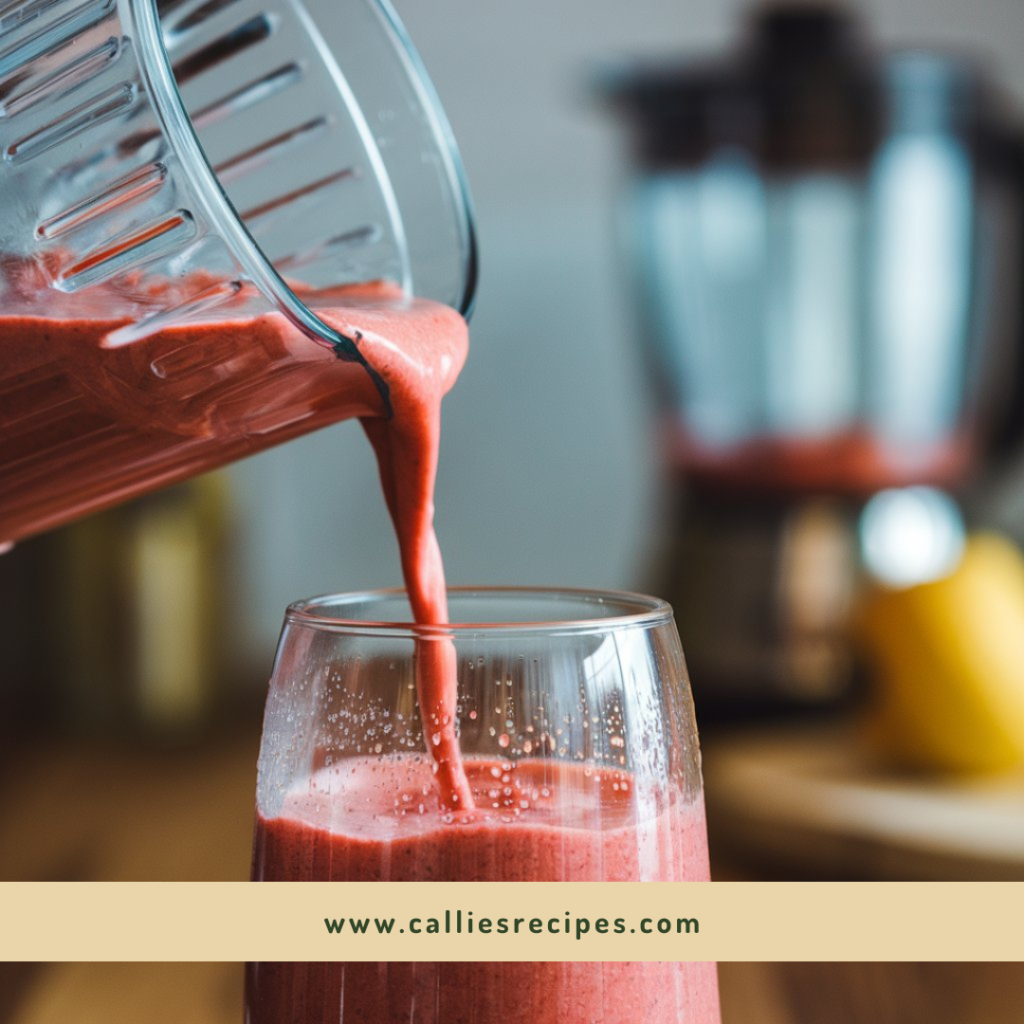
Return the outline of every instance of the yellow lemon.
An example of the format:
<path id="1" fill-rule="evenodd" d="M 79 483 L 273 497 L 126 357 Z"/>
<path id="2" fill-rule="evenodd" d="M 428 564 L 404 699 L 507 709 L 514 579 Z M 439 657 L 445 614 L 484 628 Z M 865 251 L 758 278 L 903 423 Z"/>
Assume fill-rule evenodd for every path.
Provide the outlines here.
<path id="1" fill-rule="evenodd" d="M 908 766 L 959 772 L 995 771 L 1024 763 L 1024 556 L 1009 540 L 985 533 L 970 538 L 959 566 L 944 579 L 900 590 L 872 586 L 862 601 L 855 628 L 874 670 L 875 699 L 868 719 L 874 741 L 889 756 Z"/>

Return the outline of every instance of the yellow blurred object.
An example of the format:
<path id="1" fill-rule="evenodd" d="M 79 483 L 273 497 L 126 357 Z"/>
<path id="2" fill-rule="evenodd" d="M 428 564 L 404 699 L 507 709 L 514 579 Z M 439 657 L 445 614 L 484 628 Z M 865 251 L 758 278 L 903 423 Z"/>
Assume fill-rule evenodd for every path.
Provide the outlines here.
<path id="1" fill-rule="evenodd" d="M 873 664 L 876 696 L 868 721 L 873 739 L 882 752 L 907 766 L 954 772 L 998 771 L 1024 763 L 1024 556 L 1009 540 L 992 534 L 973 535 L 956 570 L 941 580 L 904 589 L 870 588 L 857 615 L 857 634 Z"/>
<path id="2" fill-rule="evenodd" d="M 212 472 L 74 523 L 53 536 L 64 584 L 54 598 L 62 626 L 59 651 L 61 702 L 70 720 L 80 727 L 121 728 L 168 736 L 196 734 L 211 722 L 223 695 L 227 597 L 227 564 L 231 501 L 225 474 Z"/>

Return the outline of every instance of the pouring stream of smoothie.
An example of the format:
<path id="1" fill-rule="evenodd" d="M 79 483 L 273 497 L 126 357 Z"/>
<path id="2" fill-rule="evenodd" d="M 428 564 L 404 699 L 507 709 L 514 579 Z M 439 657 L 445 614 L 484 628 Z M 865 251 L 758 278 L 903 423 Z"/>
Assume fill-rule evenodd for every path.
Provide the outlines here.
<path id="1" fill-rule="evenodd" d="M 393 417 L 363 418 L 362 425 L 376 453 L 384 495 L 397 534 L 406 589 L 416 624 L 441 625 L 448 623 L 447 595 L 442 556 L 434 528 L 434 491 L 439 448 L 441 402 L 464 364 L 468 341 L 465 322 L 453 310 L 417 299 L 396 315 L 360 316 L 360 326 L 346 324 L 337 312 L 326 316 L 335 327 L 353 335 L 389 386 Z M 471 812 L 475 803 L 461 760 L 456 730 L 457 672 L 455 645 L 445 637 L 423 636 L 416 643 L 416 682 L 425 737 L 434 762 L 442 804 L 451 811 Z M 378 333 L 366 333 L 372 323 Z M 401 339 L 400 349 L 391 339 Z"/>
<path id="2" fill-rule="evenodd" d="M 359 416 L 378 456 L 385 497 L 399 539 L 403 571 L 415 622 L 434 626 L 448 621 L 443 565 L 433 526 L 433 496 L 440 430 L 440 404 L 464 364 L 468 345 L 467 325 L 455 311 L 436 303 L 406 298 L 398 287 L 381 283 L 301 293 L 322 319 L 359 346 L 359 352 L 387 384 L 392 415 L 388 416 L 377 383 L 365 368 L 312 341 L 277 312 L 255 316 L 227 312 L 222 319 L 178 323 L 117 348 L 106 341 L 119 330 L 216 283 L 199 273 L 142 294 L 130 279 L 68 298 L 47 287 L 45 269 L 26 263 L 0 325 L 0 547 L 149 490 L 206 471 L 318 427 Z M 471 810 L 472 796 L 460 763 L 455 724 L 455 655 L 452 643 L 441 636 L 417 640 L 416 672 L 426 745 L 434 761 L 441 804 L 447 810 Z M 250 295 L 240 288 L 236 307 L 244 311 Z"/>

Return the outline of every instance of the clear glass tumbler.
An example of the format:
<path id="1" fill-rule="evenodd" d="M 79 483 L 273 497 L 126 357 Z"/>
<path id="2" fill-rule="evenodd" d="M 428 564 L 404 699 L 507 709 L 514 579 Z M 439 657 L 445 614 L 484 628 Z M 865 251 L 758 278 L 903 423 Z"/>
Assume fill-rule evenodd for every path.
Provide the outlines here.
<path id="1" fill-rule="evenodd" d="M 659 600 L 622 593 L 514 589 L 450 591 L 452 626 L 414 627 L 403 593 L 383 592 L 323 597 L 289 607 L 270 686 L 259 765 L 253 879 L 260 881 L 698 881 L 710 878 L 699 756 L 690 686 L 670 607 Z M 715 965 L 708 963 L 354 963 L 249 965 L 245 1016 L 248 1023 L 475 1024 L 633 1024 L 719 1024 Z M 458 741 L 476 805 L 474 811 L 453 813 L 441 803 L 416 696 L 416 660 L 432 642 L 455 646 Z"/>

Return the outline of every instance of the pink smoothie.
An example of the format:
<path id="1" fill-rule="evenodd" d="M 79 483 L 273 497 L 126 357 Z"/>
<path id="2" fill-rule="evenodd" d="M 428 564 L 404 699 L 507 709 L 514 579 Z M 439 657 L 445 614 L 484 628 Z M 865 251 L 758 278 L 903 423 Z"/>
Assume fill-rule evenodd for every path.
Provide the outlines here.
<path id="1" fill-rule="evenodd" d="M 401 1024 L 720 1024 L 715 963 L 623 962 L 498 962 L 436 962 L 260 963 L 249 966 L 246 983 L 249 1011 L 245 1024 Z"/>
<path id="2" fill-rule="evenodd" d="M 501 762 L 468 758 L 463 762 L 476 811 L 456 816 L 438 809 L 428 757 L 407 755 L 376 761 L 352 759 L 316 773 L 305 788 L 288 793 L 277 817 L 258 819 L 252 876 L 258 880 L 417 881 L 701 881 L 709 877 L 703 805 L 667 793 L 638 793 L 628 772 L 540 761 Z M 365 1024 L 628 1024 L 719 1024 L 715 965 L 703 963 L 494 963 L 259 964 L 249 969 L 249 1024 L 339 1024 L 350 1019 Z"/>

